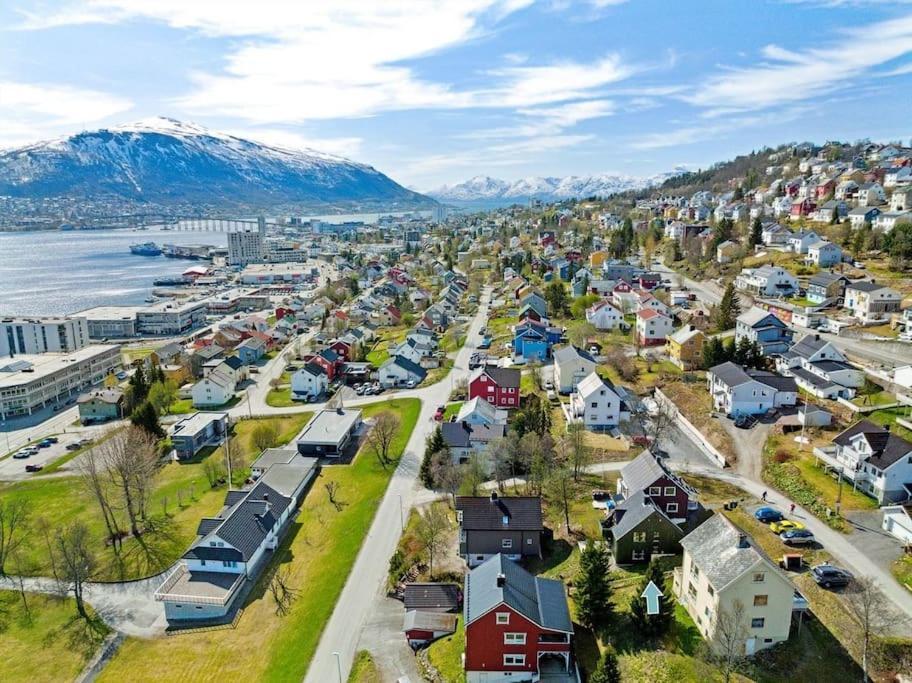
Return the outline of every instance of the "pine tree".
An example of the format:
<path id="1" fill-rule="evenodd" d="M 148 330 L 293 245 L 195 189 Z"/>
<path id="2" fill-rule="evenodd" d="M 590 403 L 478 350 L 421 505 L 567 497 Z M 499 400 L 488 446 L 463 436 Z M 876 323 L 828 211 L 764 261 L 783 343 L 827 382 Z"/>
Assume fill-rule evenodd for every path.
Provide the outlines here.
<path id="1" fill-rule="evenodd" d="M 751 342 L 745 337 L 741 337 L 738 341 L 735 347 L 734 358 L 733 360 L 736 364 L 749 367 L 751 359 Z"/>
<path id="2" fill-rule="evenodd" d="M 139 406 L 145 399 L 147 395 L 149 385 L 146 379 L 144 370 L 142 364 L 136 366 L 134 373 L 130 378 L 129 385 L 132 388 L 131 397 L 134 406 Z"/>
<path id="3" fill-rule="evenodd" d="M 724 362 L 724 351 L 721 338 L 715 337 L 711 337 L 704 342 L 703 351 L 703 365 L 704 369 L 709 369 Z"/>
<path id="4" fill-rule="evenodd" d="M 753 246 L 760 244 L 762 241 L 762 223 L 759 217 L 754 219 L 749 240 L 749 244 Z"/>
<path id="5" fill-rule="evenodd" d="M 427 439 L 425 451 L 421 465 L 419 475 L 420 480 L 425 487 L 429 489 L 435 488 L 431 468 L 433 455 L 446 447 L 441 428 L 438 426 Z"/>
<path id="6" fill-rule="evenodd" d="M 733 283 L 729 283 L 726 288 L 721 300 L 714 312 L 715 316 L 715 325 L 719 331 L 723 331 L 733 328 L 737 318 L 741 311 L 741 307 L 740 300 L 734 288 Z"/>
<path id="7" fill-rule="evenodd" d="M 609 645 L 603 653 L 595 671 L 589 679 L 589 683 L 620 683 L 621 677 L 617 655 L 612 647 Z"/>
<path id="8" fill-rule="evenodd" d="M 609 573 L 610 563 L 606 547 L 603 543 L 589 541 L 580 556 L 579 571 L 575 583 L 574 597 L 577 607 L 577 617 L 584 626 L 595 631 L 605 626 L 612 613 L 612 605 L 610 601 L 612 590 Z"/>
<path id="9" fill-rule="evenodd" d="M 151 435 L 157 438 L 162 438 L 165 434 L 159 422 L 158 414 L 150 401 L 144 401 L 133 413 L 131 417 L 131 421 L 134 425 L 143 429 Z"/>
<path id="10" fill-rule="evenodd" d="M 648 638 L 658 637 L 666 632 L 670 626 L 673 619 L 674 605 L 670 590 L 666 584 L 664 575 L 658 561 L 654 559 L 650 563 L 635 592 L 630 604 L 631 622 L 640 634 Z M 646 599 L 642 596 L 650 582 L 654 583 L 663 594 L 659 599 L 659 612 L 652 615 L 648 614 Z"/>

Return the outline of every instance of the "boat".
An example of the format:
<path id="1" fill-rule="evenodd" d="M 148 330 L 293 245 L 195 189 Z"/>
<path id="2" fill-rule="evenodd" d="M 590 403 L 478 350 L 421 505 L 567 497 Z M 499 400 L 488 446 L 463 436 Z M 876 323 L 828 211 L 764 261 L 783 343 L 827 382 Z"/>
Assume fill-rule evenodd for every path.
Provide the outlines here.
<path id="1" fill-rule="evenodd" d="M 135 244 L 130 246 L 131 253 L 135 255 L 148 256 L 158 256 L 162 254 L 162 249 L 152 242 L 149 242 L 141 244 Z"/>
<path id="2" fill-rule="evenodd" d="M 181 277 L 167 277 L 165 278 L 160 278 L 153 280 L 153 285 L 156 286 L 168 287 L 171 286 L 181 286 L 189 284 L 185 278 Z"/>

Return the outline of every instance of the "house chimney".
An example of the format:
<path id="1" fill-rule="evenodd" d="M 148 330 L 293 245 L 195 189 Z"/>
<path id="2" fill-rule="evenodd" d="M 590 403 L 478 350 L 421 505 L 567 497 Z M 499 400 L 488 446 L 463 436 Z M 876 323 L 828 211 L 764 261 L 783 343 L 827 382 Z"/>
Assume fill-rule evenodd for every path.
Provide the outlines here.
<path id="1" fill-rule="evenodd" d="M 739 533 L 738 538 L 738 548 L 745 549 L 750 547 L 747 537 L 746 533 Z"/>
<path id="2" fill-rule="evenodd" d="M 819 341 L 820 339 L 820 335 L 816 333 L 814 337 L 815 341 Z"/>
<path id="3" fill-rule="evenodd" d="M 506 584 L 506 578 L 505 574 L 501 573 L 500 572 L 497 576 L 497 587 L 499 588 L 503 588 Z"/>
<path id="4" fill-rule="evenodd" d="M 490 494 L 490 499 L 491 503 L 496 503 L 498 500 L 498 495 L 497 491 L 493 490 L 492 490 Z"/>

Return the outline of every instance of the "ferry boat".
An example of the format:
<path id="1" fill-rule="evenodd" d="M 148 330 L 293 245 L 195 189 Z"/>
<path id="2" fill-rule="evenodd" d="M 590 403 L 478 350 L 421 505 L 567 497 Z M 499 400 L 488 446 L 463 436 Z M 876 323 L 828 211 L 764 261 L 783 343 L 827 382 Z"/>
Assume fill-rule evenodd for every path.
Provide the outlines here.
<path id="1" fill-rule="evenodd" d="M 162 249 L 152 242 L 147 242 L 147 243 L 131 245 L 130 248 L 131 253 L 135 255 L 148 256 L 158 256 L 162 254 Z"/>

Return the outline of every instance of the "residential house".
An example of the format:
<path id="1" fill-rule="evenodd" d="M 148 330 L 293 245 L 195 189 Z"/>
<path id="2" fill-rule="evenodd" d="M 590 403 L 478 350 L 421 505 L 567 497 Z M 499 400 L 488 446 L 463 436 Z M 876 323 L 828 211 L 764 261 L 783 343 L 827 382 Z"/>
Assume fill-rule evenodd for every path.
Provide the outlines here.
<path id="1" fill-rule="evenodd" d="M 411 383 L 415 385 L 420 384 L 427 375 L 427 371 L 418 364 L 403 356 L 396 355 L 390 358 L 381 365 L 378 372 L 380 385 L 387 388 L 407 386 Z"/>
<path id="2" fill-rule="evenodd" d="M 845 291 L 845 307 L 863 324 L 874 324 L 888 320 L 892 313 L 899 312 L 902 298 L 897 291 L 872 281 L 859 281 L 847 284 Z"/>
<path id="3" fill-rule="evenodd" d="M 759 415 L 781 407 L 796 405 L 798 389 L 794 378 L 781 376 L 770 372 L 745 369 L 731 361 L 710 368 L 707 374 L 709 390 L 712 398 L 714 409 L 729 415 Z"/>
<path id="4" fill-rule="evenodd" d="M 599 331 L 619 329 L 624 330 L 630 326 L 624 321 L 623 315 L 606 300 L 602 300 L 594 304 L 586 310 L 586 320 Z"/>
<path id="5" fill-rule="evenodd" d="M 783 353 L 790 347 L 792 339 L 792 330 L 779 318 L 773 314 L 758 307 L 754 306 L 736 318 L 736 344 L 743 338 L 758 345 L 763 355 L 767 355 Z"/>
<path id="6" fill-rule="evenodd" d="M 869 224 L 873 225 L 874 220 L 880 215 L 881 211 L 878 207 L 859 206 L 849 210 L 848 217 L 851 225 L 853 229 L 861 229 L 865 224 Z"/>
<path id="7" fill-rule="evenodd" d="M 912 506 L 908 502 L 899 504 L 885 506 L 880 509 L 883 516 L 882 525 L 882 529 L 898 540 L 907 548 L 912 546 Z"/>
<path id="8" fill-rule="evenodd" d="M 409 646 L 415 649 L 426 645 L 442 637 L 449 636 L 455 632 L 457 624 L 457 615 L 453 614 L 420 610 L 407 610 L 403 622 L 403 629 Z"/>
<path id="9" fill-rule="evenodd" d="M 197 412 L 179 419 L 170 429 L 170 436 L 175 455 L 178 460 L 192 459 L 203 447 L 221 445 L 227 435 L 229 423 L 228 414 L 223 412 Z"/>
<path id="10" fill-rule="evenodd" d="M 581 421 L 587 429 L 594 431 L 602 431 L 614 428 L 623 420 L 629 419 L 629 410 L 611 386 L 594 372 L 579 381 L 575 390 L 571 395 L 569 410 L 571 417 Z"/>
<path id="11" fill-rule="evenodd" d="M 521 402 L 520 391 L 521 371 L 515 368 L 505 368 L 485 366 L 476 370 L 469 379 L 468 397 L 470 400 L 477 397 L 485 399 L 495 407 L 510 409 L 519 407 Z"/>
<path id="12" fill-rule="evenodd" d="M 306 460 L 298 452 L 296 447 L 283 447 L 279 448 L 267 448 L 250 464 L 251 474 L 251 478 L 255 480 L 260 478 L 273 464 L 286 464 Z"/>
<path id="13" fill-rule="evenodd" d="M 680 540 L 684 537 L 684 531 L 644 491 L 638 490 L 612 509 L 606 521 L 606 534 L 611 545 L 614 562 L 621 565 L 649 562 L 653 556 L 673 555 L 681 552 Z"/>
<path id="14" fill-rule="evenodd" d="M 639 492 L 643 493 L 676 524 L 685 523 L 690 515 L 700 509 L 696 491 L 680 477 L 669 469 L 662 460 L 646 450 L 621 469 L 616 486 L 617 497 L 625 500 L 629 499 Z"/>
<path id="15" fill-rule="evenodd" d="M 237 357 L 246 365 L 250 365 L 255 363 L 265 355 L 266 351 L 266 344 L 261 340 L 251 337 L 238 344 L 236 348 Z"/>
<path id="16" fill-rule="evenodd" d="M 231 376 L 224 373 L 219 369 L 214 369 L 206 376 L 193 385 L 191 391 L 192 403 L 195 408 L 204 408 L 219 407 L 224 405 L 234 398 L 234 394 L 236 387 L 235 381 Z"/>
<path id="17" fill-rule="evenodd" d="M 551 340 L 546 324 L 536 323 L 533 319 L 528 319 L 514 328 L 513 351 L 515 356 L 526 361 L 543 361 L 550 358 L 553 341 Z"/>
<path id="18" fill-rule="evenodd" d="M 403 605 L 407 611 L 416 610 L 425 612 L 448 613 L 457 611 L 462 604 L 462 591 L 460 585 L 449 583 L 410 582 L 405 584 L 403 592 Z"/>
<path id="19" fill-rule="evenodd" d="M 880 205 L 885 203 L 886 197 L 884 189 L 879 183 L 873 182 L 869 182 L 861 185 L 856 193 L 856 202 L 858 207 L 870 207 Z"/>
<path id="20" fill-rule="evenodd" d="M 80 422 L 84 425 L 94 424 L 121 419 L 123 415 L 125 400 L 124 392 L 120 388 L 112 387 L 92 390 L 79 396 L 77 402 Z"/>
<path id="21" fill-rule="evenodd" d="M 906 188 L 899 188 L 895 189 L 890 198 L 890 212 L 905 212 L 912 211 L 912 187 L 908 187 Z"/>
<path id="22" fill-rule="evenodd" d="M 873 227 L 884 232 L 891 232 L 895 226 L 902 223 L 912 223 L 912 211 L 887 211 L 879 214 L 874 220 Z"/>
<path id="23" fill-rule="evenodd" d="M 818 241 L 808 247 L 807 254 L 808 254 L 807 261 L 821 268 L 829 267 L 841 263 L 843 259 L 843 253 L 841 247 L 832 242 L 824 241 Z"/>
<path id="24" fill-rule="evenodd" d="M 855 396 L 855 390 L 864 385 L 865 377 L 863 371 L 847 363 L 845 356 L 834 344 L 821 338 L 819 334 L 808 334 L 803 337 L 777 359 L 777 370 L 783 374 L 793 376 L 799 388 L 819 398 L 834 399 L 838 397 L 849 399 Z"/>
<path id="25" fill-rule="evenodd" d="M 771 223 L 763 226 L 761 234 L 762 243 L 766 246 L 778 246 L 783 247 L 787 244 L 788 238 L 792 235 L 791 230 L 777 223 Z"/>
<path id="26" fill-rule="evenodd" d="M 735 287 L 758 295 L 775 297 L 782 296 L 792 296 L 799 288 L 797 279 L 786 269 L 776 266 L 764 266 L 757 268 L 744 268 L 735 280 Z"/>
<path id="27" fill-rule="evenodd" d="M 594 357 L 587 352 L 572 345 L 566 345 L 561 347 L 554 352 L 553 371 L 553 378 L 555 390 L 563 394 L 568 394 L 575 389 L 579 382 L 596 370 L 597 362 Z"/>
<path id="28" fill-rule="evenodd" d="M 814 455 L 839 474 L 852 482 L 853 486 L 876 499 L 880 506 L 908 500 L 912 489 L 912 443 L 869 420 L 861 420 L 845 430 L 833 439 L 832 446 L 814 449 Z"/>
<path id="29" fill-rule="evenodd" d="M 294 372 L 291 378 L 291 399 L 305 401 L 315 400 L 328 391 L 329 379 L 325 370 L 320 364 L 309 362 Z"/>
<path id="30" fill-rule="evenodd" d="M 673 326 L 673 322 L 671 318 L 654 309 L 647 308 L 637 312 L 635 333 L 639 344 L 645 346 L 661 345 L 665 343 L 668 336 L 672 332 Z"/>
<path id="31" fill-rule="evenodd" d="M 799 254 L 806 254 L 811 245 L 821 241 L 820 235 L 813 231 L 799 230 L 788 237 L 786 242 L 789 250 Z"/>
<path id="32" fill-rule="evenodd" d="M 465 422 L 443 422 L 440 426 L 443 439 L 455 463 L 462 464 L 467 463 L 472 455 L 482 456 L 492 442 L 505 436 L 506 424 L 472 424 Z"/>
<path id="33" fill-rule="evenodd" d="M 547 666 L 552 666 L 567 676 L 569 680 L 575 679 L 575 666 L 572 656 L 573 625 L 571 620 L 565 588 L 561 581 L 533 576 L 503 555 L 496 555 L 466 575 L 464 595 L 465 652 L 463 660 L 467 683 L 486 683 L 494 681 L 522 681 L 545 680 L 539 673 Z M 551 668 L 551 676 L 557 673 Z"/>
<path id="34" fill-rule="evenodd" d="M 670 360 L 681 369 L 687 371 L 701 368 L 703 362 L 702 353 L 703 345 L 706 337 L 704 333 L 693 325 L 686 325 L 666 338 L 666 349 Z"/>
<path id="35" fill-rule="evenodd" d="M 315 457 L 339 457 L 343 455 L 353 440 L 357 441 L 357 436 L 363 425 L 362 411 L 357 409 L 347 409 L 339 408 L 334 410 L 326 409 L 317 412 L 304 427 L 296 439 L 297 450 L 301 455 Z"/>
<path id="36" fill-rule="evenodd" d="M 405 338 L 403 342 L 390 351 L 390 355 L 394 357 L 403 357 L 416 364 L 421 364 L 422 359 L 431 357 L 435 355 L 436 348 L 435 346 L 416 337 Z"/>
<path id="37" fill-rule="evenodd" d="M 807 290 L 806 298 L 811 302 L 818 305 L 825 305 L 836 301 L 844 296 L 845 286 L 849 282 L 848 278 L 840 274 L 829 272 L 821 272 L 812 276 L 809 280 Z"/>
<path id="38" fill-rule="evenodd" d="M 457 415 L 456 421 L 462 423 L 473 425 L 485 425 L 489 426 L 497 424 L 506 424 L 508 417 L 507 411 L 495 408 L 493 405 L 483 398 L 477 397 L 465 402 L 461 405 Z"/>
<path id="39" fill-rule="evenodd" d="M 455 505 L 459 532 L 459 553 L 471 569 L 500 554 L 518 561 L 524 557 L 541 557 L 541 537 L 544 530 L 542 512 L 541 498 L 537 496 L 499 496 L 495 490 L 488 496 L 457 496 Z"/>
<path id="40" fill-rule="evenodd" d="M 205 364 L 214 359 L 223 357 L 225 352 L 223 348 L 216 344 L 210 344 L 197 349 L 191 354 L 190 359 L 191 370 L 194 377 L 202 377 L 203 373 L 203 368 Z"/>
<path id="41" fill-rule="evenodd" d="M 731 240 L 725 240 L 716 247 L 716 252 L 715 259 L 717 263 L 722 264 L 730 263 L 737 255 L 740 251 L 741 247 L 738 243 Z"/>
<path id="42" fill-rule="evenodd" d="M 678 602 L 686 609 L 701 633 L 714 649 L 721 650 L 723 641 L 731 637 L 731 629 L 720 628 L 720 615 L 739 616 L 742 621 L 735 629 L 735 633 L 743 632 L 744 642 L 737 650 L 738 654 L 750 656 L 789 638 L 795 594 L 794 586 L 771 560 L 737 527 L 722 514 L 716 514 L 682 539 L 681 544 L 684 551 L 682 565 L 674 570 L 673 590 Z"/>

